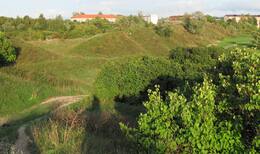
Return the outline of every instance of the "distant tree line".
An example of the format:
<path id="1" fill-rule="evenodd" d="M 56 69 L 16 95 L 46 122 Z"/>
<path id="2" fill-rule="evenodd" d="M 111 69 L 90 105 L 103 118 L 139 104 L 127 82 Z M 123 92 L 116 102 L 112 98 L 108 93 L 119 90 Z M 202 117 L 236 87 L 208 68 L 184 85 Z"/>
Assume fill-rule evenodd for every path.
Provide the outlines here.
<path id="1" fill-rule="evenodd" d="M 114 24 L 104 19 L 98 18 L 90 21 L 79 23 L 81 22 L 74 22 L 70 20 L 66 19 L 59 15 L 52 19 L 46 19 L 42 13 L 38 18 L 32 18 L 28 16 L 13 18 L 4 17 L 0 17 L 0 31 L 5 32 L 7 36 L 21 38 L 27 40 L 38 40 L 55 39 L 59 38 L 63 39 L 72 38 L 87 37 L 95 35 L 101 33 L 105 33 L 111 31 L 127 31 L 134 27 L 149 27 L 153 29 L 159 36 L 164 37 L 170 37 L 173 35 L 174 27 L 171 22 L 166 19 L 161 19 L 157 25 L 153 25 L 146 22 L 144 20 L 141 16 L 119 16 L 118 20 Z M 195 35 L 201 33 L 203 29 L 208 23 L 212 23 L 226 28 L 232 31 L 244 31 L 251 32 L 256 29 L 256 23 L 255 18 L 248 16 L 247 18 L 243 18 L 239 24 L 233 20 L 226 22 L 222 19 L 218 20 L 214 17 L 204 14 L 200 12 L 196 12 L 191 14 L 185 14 L 183 18 L 183 27 L 189 32 Z M 76 14 L 82 14 L 81 12 Z"/>
<path id="2" fill-rule="evenodd" d="M 99 33 L 104 33 L 109 31 L 118 30 L 123 30 L 128 29 L 134 26 L 147 26 L 146 22 L 141 18 L 137 16 L 119 17 L 115 23 L 112 23 L 104 19 L 98 18 L 85 22 L 75 22 L 70 20 L 66 20 L 60 15 L 53 19 L 46 19 L 42 13 L 38 18 L 32 18 L 28 16 L 13 18 L 4 17 L 0 17 L 0 31 L 5 32 L 8 36 L 13 37 L 17 37 L 29 40 L 35 40 L 42 39 L 40 40 L 60 38 L 66 39 L 71 38 L 86 37 L 98 34 Z"/>

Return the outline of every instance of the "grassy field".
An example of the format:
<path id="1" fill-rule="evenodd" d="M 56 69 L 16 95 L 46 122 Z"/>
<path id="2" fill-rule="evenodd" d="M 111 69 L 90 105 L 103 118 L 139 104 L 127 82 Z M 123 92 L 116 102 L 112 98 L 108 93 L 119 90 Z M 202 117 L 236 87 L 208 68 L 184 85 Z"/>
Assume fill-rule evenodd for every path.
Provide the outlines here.
<path id="1" fill-rule="evenodd" d="M 171 49 L 177 47 L 205 46 L 222 39 L 231 34 L 219 27 L 209 24 L 200 35 L 193 35 L 188 32 L 180 25 L 175 25 L 172 37 L 166 38 L 158 36 L 152 29 L 146 28 L 133 28 L 127 31 L 120 31 L 101 34 L 96 35 L 89 38 L 85 38 L 62 40 L 32 41 L 12 40 L 13 44 L 19 49 L 19 55 L 16 64 L 0 68 L 0 123 L 10 123 L 11 126 L 4 128 L 0 128 L 0 138 L 8 136 L 14 138 L 16 130 L 22 124 L 49 112 L 51 108 L 35 108 L 33 111 L 28 109 L 53 96 L 77 95 L 88 94 L 91 96 L 93 92 L 93 84 L 97 76 L 101 69 L 107 62 L 131 56 L 142 56 L 146 55 L 155 56 L 168 56 Z M 123 104 L 99 102 L 97 107 L 86 107 L 85 114 L 92 115 L 93 119 L 100 121 L 99 127 L 97 131 L 104 131 L 103 124 L 110 125 L 111 122 L 118 129 L 118 121 L 126 118 L 134 120 L 139 111 L 135 107 L 131 107 Z M 84 144 L 87 144 L 83 147 L 89 147 L 85 151 L 91 150 L 94 154 L 98 148 L 102 153 L 115 144 L 121 142 L 121 139 L 117 140 L 112 140 L 113 136 L 106 136 L 108 134 L 118 133 L 112 130 L 108 130 L 101 136 L 91 130 L 91 134 L 87 134 Z M 86 100 L 82 104 L 88 104 L 92 102 L 92 106 L 94 101 Z M 122 144 L 123 149 L 127 151 Z"/>
<path id="2" fill-rule="evenodd" d="M 252 36 L 248 35 L 238 35 L 240 36 L 232 37 L 228 37 L 218 43 L 218 46 L 226 48 L 235 47 L 251 47 L 252 39 L 253 41 Z"/>

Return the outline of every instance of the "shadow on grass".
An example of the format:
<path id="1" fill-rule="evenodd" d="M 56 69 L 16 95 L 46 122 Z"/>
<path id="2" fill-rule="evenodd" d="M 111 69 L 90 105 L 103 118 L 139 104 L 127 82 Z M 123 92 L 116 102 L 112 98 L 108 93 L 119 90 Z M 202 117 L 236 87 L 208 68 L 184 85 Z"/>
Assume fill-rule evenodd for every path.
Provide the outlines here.
<path id="1" fill-rule="evenodd" d="M 101 108 L 100 101 L 96 96 L 93 96 L 92 102 L 91 103 L 91 107 L 87 108 L 85 114 L 85 134 L 84 141 L 82 145 L 82 153 L 136 153 L 133 147 L 131 147 L 131 143 L 128 141 L 126 139 L 122 133 L 119 124 L 121 122 L 127 123 L 129 121 L 128 117 L 123 116 Z M 122 106 L 118 104 L 119 105 L 121 109 L 127 110 L 127 108 L 121 108 Z"/>
<path id="2" fill-rule="evenodd" d="M 135 105 L 139 105 L 148 100 L 148 89 L 153 90 L 155 90 L 155 85 L 159 85 L 160 87 L 160 92 L 163 99 L 165 99 L 167 96 L 167 92 L 175 90 L 179 90 L 187 97 L 189 97 L 191 91 L 191 87 L 197 83 L 199 83 L 203 81 L 202 76 L 200 76 L 192 78 L 187 79 L 183 78 L 167 76 L 160 76 L 150 82 L 147 86 L 136 95 L 132 95 L 128 96 L 126 95 L 120 96 L 116 96 L 114 99 L 115 102 L 126 103 L 126 104 Z M 188 84 L 188 85 L 186 84 L 187 82 Z M 119 112 L 121 111 L 119 110 L 118 110 Z"/>
<path id="3" fill-rule="evenodd" d="M 168 76 L 159 76 L 159 77 L 151 81 L 150 84 L 136 95 L 126 96 L 121 97 L 117 96 L 110 102 L 104 102 L 100 100 L 97 96 L 93 96 L 91 103 L 91 107 L 87 108 L 85 113 L 85 117 L 86 125 L 84 142 L 82 145 L 82 152 L 85 153 L 139 153 L 136 145 L 128 140 L 122 132 L 120 128 L 119 123 L 121 122 L 133 128 L 137 126 L 137 119 L 141 113 L 145 113 L 145 109 L 141 102 L 148 100 L 147 89 L 154 89 L 154 85 L 160 85 L 160 89 L 164 100 L 168 94 L 164 91 L 171 91 L 177 89 L 184 91 L 189 95 L 190 94 L 189 87 L 183 86 L 187 80 L 191 85 L 201 81 L 202 81 L 200 77 L 196 78 L 184 79 L 176 78 Z M 113 107 L 114 111 L 103 109 L 103 106 L 110 105 L 105 103 L 113 103 Z"/>

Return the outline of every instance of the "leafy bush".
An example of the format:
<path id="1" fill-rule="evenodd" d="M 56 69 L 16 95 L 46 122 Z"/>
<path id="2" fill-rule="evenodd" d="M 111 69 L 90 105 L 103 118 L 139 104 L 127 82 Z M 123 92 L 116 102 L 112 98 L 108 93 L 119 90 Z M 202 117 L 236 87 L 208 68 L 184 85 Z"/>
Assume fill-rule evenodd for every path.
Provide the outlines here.
<path id="1" fill-rule="evenodd" d="M 171 50 L 170 59 L 174 60 L 174 61 L 179 63 L 182 64 L 192 63 L 193 64 L 199 64 L 201 65 L 201 69 L 204 68 L 212 68 L 212 66 L 216 64 L 218 58 L 224 51 L 224 49 L 219 47 L 206 47 L 188 48 L 179 48 L 181 47 Z"/>
<path id="2" fill-rule="evenodd" d="M 146 90 L 147 86 L 155 79 L 160 76 L 165 76 L 180 77 L 182 76 L 181 71 L 182 73 L 181 67 L 177 64 L 171 61 L 163 58 L 142 57 L 144 58 L 134 58 L 122 61 L 114 62 L 109 64 L 104 67 L 96 81 L 96 92 L 97 96 L 101 99 L 112 99 L 117 96 L 123 98 L 121 97 L 127 96 L 138 95 L 140 91 Z"/>
<path id="3" fill-rule="evenodd" d="M 120 124 L 122 130 L 130 140 L 139 145 L 140 150 L 150 153 L 243 153 L 247 152 L 256 153 L 259 151 L 259 130 L 260 90 L 260 68 L 260 55 L 257 50 L 245 49 L 244 50 L 236 49 L 230 53 L 226 53 L 221 56 L 215 69 L 216 73 L 213 82 L 206 77 L 202 85 L 198 84 L 193 90 L 192 98 L 185 97 L 180 91 L 176 91 L 168 93 L 168 97 L 164 100 L 158 88 L 153 92 L 149 90 L 149 101 L 144 103 L 147 112 L 139 116 L 137 128 L 128 128 L 125 124 Z"/>
<path id="4" fill-rule="evenodd" d="M 207 22 L 213 23 L 217 23 L 217 21 L 215 17 L 208 15 L 204 16 L 206 17 Z"/>
<path id="5" fill-rule="evenodd" d="M 171 90 L 176 88 L 185 89 L 185 81 L 192 85 L 196 82 L 201 82 L 203 78 L 203 72 L 209 71 L 212 67 L 216 65 L 218 57 L 222 51 L 222 49 L 214 48 L 177 48 L 171 51 L 170 59 L 164 58 L 154 58 L 150 57 L 136 58 L 129 59 L 110 63 L 103 68 L 96 81 L 96 92 L 97 96 L 101 99 L 113 99 L 116 97 L 122 100 L 126 101 L 127 97 L 131 97 L 130 101 L 136 104 L 137 100 L 130 96 L 145 98 L 147 97 L 146 94 L 147 89 L 152 88 L 156 84 L 160 85 L 162 91 L 167 90 Z"/>
<path id="6" fill-rule="evenodd" d="M 183 23 L 184 24 L 184 28 L 189 32 L 193 34 L 197 34 L 200 33 L 206 21 L 206 19 L 202 13 L 198 12 L 195 13 L 191 15 L 185 15 Z"/>
<path id="7" fill-rule="evenodd" d="M 145 102 L 144 105 L 147 111 L 145 114 L 141 114 L 138 120 L 138 127 L 133 129 L 121 123 L 120 126 L 129 138 L 140 145 L 140 148 L 150 153 L 224 153 L 231 153 L 243 149 L 243 146 L 240 140 L 240 134 L 235 131 L 231 123 L 227 121 L 219 121 L 216 114 L 217 108 L 215 104 L 215 86 L 206 79 L 202 85 L 194 88 L 194 93 L 191 100 L 189 102 L 184 96 L 177 93 L 169 93 L 168 98 L 164 101 L 161 96 L 158 89 L 155 91 L 149 93 L 149 101 Z"/>
<path id="8" fill-rule="evenodd" d="M 155 27 L 155 32 L 159 35 L 164 37 L 168 37 L 172 36 L 173 31 L 172 28 L 171 24 L 166 22 L 161 22 L 156 26 Z"/>
<path id="9" fill-rule="evenodd" d="M 217 63 L 218 57 L 224 52 L 224 48 L 214 47 L 201 47 L 197 48 L 176 48 L 171 51 L 170 58 L 171 60 L 180 64 L 181 64 L 184 75 L 185 80 L 189 79 L 190 81 L 193 80 L 193 85 L 194 83 L 195 82 L 202 81 L 203 77 L 203 72 L 210 72 Z"/>
<path id="10" fill-rule="evenodd" d="M 8 63 L 14 62 L 16 59 L 16 51 L 14 47 L 13 48 L 12 44 L 5 35 L 4 33 L 0 32 L 0 65 L 2 65 Z"/>
<path id="11" fill-rule="evenodd" d="M 141 26 L 145 26 L 146 24 L 146 23 L 143 19 L 143 18 L 136 16 L 130 16 L 126 17 L 121 17 L 118 19 L 117 20 L 115 24 L 116 27 L 120 30 L 124 30 L 132 27 Z"/>
<path id="12" fill-rule="evenodd" d="M 222 57 L 221 55 L 219 63 L 217 66 L 217 72 L 220 78 L 216 79 L 218 87 L 218 99 L 223 101 L 219 104 L 221 111 L 221 113 L 231 120 L 235 123 L 239 123 L 242 128 L 243 141 L 248 148 L 259 149 L 259 132 L 260 128 L 259 121 L 260 99 L 260 55 L 258 50 L 246 49 L 237 49 L 229 54 L 224 54 Z M 258 137 L 258 141 L 253 141 L 257 139 Z M 255 143 L 258 142 L 258 144 Z"/>

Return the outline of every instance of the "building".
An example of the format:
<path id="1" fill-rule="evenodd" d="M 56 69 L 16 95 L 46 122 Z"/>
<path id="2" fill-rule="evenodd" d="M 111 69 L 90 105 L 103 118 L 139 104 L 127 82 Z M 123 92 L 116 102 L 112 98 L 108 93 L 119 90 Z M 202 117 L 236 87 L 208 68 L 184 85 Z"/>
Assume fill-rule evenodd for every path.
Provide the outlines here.
<path id="1" fill-rule="evenodd" d="M 71 18 L 72 21 L 83 22 L 89 21 L 97 18 L 105 19 L 109 21 L 110 22 L 114 22 L 116 21 L 118 16 L 114 15 L 102 14 L 80 14 L 76 15 L 72 17 Z"/>
<path id="2" fill-rule="evenodd" d="M 170 22 L 177 24 L 179 24 L 183 22 L 184 16 L 182 15 L 178 15 L 176 16 L 171 16 L 168 18 Z"/>
<path id="3" fill-rule="evenodd" d="M 159 19 L 158 15 L 152 14 L 153 15 L 142 16 L 145 21 L 149 23 L 155 24 L 156 25 L 158 23 Z"/>
<path id="4" fill-rule="evenodd" d="M 240 22 L 241 19 L 246 18 L 248 17 L 244 15 L 225 15 L 224 18 L 225 21 L 231 20 L 235 20 L 237 23 Z M 256 18 L 257 22 L 257 27 L 260 28 L 260 15 L 249 15 Z"/>

